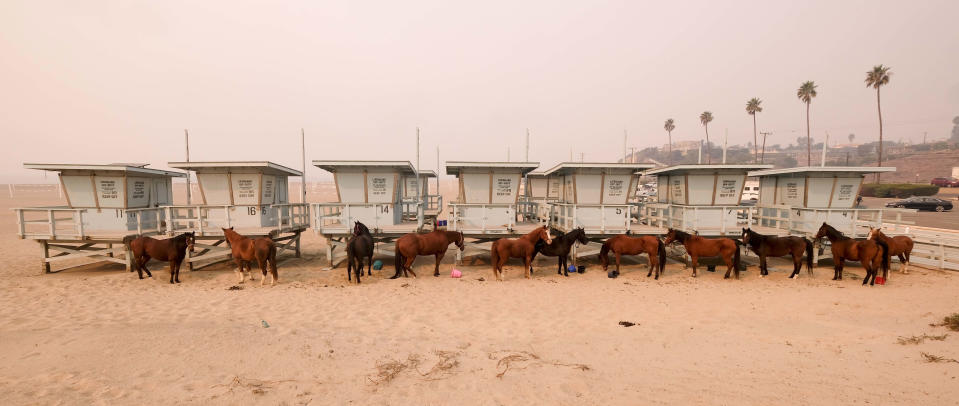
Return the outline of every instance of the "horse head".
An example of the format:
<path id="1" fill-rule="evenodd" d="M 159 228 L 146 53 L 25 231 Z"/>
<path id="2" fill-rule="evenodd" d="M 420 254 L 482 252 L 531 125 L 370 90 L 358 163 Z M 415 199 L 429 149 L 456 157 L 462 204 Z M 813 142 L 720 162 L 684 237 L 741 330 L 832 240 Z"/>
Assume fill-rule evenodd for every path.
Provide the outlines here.
<path id="1" fill-rule="evenodd" d="M 676 230 L 669 228 L 667 231 L 664 242 L 664 245 L 668 245 L 672 243 L 677 239 Z"/>
<path id="2" fill-rule="evenodd" d="M 742 234 L 741 238 L 743 243 L 745 244 L 749 244 L 750 237 L 752 233 L 751 229 L 749 228 L 742 228 Z"/>
<path id="3" fill-rule="evenodd" d="M 195 236 L 194 232 L 188 232 L 183 234 L 185 237 L 187 245 L 187 247 L 191 253 L 196 251 L 194 250 L 195 242 Z"/>
<path id="4" fill-rule="evenodd" d="M 586 234 L 584 228 L 580 227 L 581 228 L 578 228 L 573 231 L 576 235 L 575 241 L 581 244 L 581 245 L 585 245 L 589 242 L 586 236 Z"/>
<path id="5" fill-rule="evenodd" d="M 868 239 L 873 240 L 878 240 L 882 234 L 879 228 L 874 228 L 870 226 L 869 228 Z"/>
<path id="6" fill-rule="evenodd" d="M 540 238 L 544 240 L 545 240 L 546 244 L 551 244 L 552 242 L 552 237 L 550 233 L 549 228 L 546 226 L 542 226 L 540 229 Z"/>
<path id="7" fill-rule="evenodd" d="M 370 234 L 370 232 L 367 226 L 366 226 L 362 223 L 358 221 L 356 221 L 354 226 L 353 235 L 356 236 L 366 234 Z"/>
<path id="8" fill-rule="evenodd" d="M 456 232 L 457 236 L 457 238 L 455 241 L 455 243 L 457 247 L 461 252 L 465 250 L 465 240 L 464 236 L 462 232 Z"/>
<path id="9" fill-rule="evenodd" d="M 813 239 L 818 240 L 824 237 L 828 236 L 829 232 L 831 228 L 825 221 L 822 225 Z"/>

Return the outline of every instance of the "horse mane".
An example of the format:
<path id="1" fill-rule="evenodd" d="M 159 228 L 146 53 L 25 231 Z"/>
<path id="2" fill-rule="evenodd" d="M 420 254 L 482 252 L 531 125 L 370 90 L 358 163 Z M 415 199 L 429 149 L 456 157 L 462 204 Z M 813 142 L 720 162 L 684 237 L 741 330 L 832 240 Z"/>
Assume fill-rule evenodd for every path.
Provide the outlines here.
<path id="1" fill-rule="evenodd" d="M 844 234 L 826 223 L 823 223 L 823 227 L 820 227 L 825 229 L 828 236 L 833 238 L 837 240 L 847 240 L 851 238 L 844 235 Z"/>
<path id="2" fill-rule="evenodd" d="M 354 231 L 354 235 L 364 234 L 370 234 L 370 231 L 366 225 L 358 221 L 355 224 Z M 358 228 L 356 227 L 360 228 L 360 233 L 358 234 L 355 232 L 355 228 Z"/>
<path id="3" fill-rule="evenodd" d="M 174 238 L 173 236 L 173 240 L 177 240 L 178 241 L 184 239 L 188 237 L 194 237 L 195 239 L 195 234 L 192 232 L 184 232 L 184 233 L 177 235 Z"/>
<path id="4" fill-rule="evenodd" d="M 692 235 L 688 233 L 676 229 L 672 229 L 673 234 L 674 232 L 675 239 L 680 241 L 681 243 L 685 243 L 686 241 L 692 237 Z"/>

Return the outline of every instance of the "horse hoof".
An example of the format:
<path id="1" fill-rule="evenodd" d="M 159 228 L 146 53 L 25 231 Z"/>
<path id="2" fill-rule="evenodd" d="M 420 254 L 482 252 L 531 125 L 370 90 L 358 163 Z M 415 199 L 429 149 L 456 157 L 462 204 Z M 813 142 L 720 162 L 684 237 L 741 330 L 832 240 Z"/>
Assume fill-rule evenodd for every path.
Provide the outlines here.
<path id="1" fill-rule="evenodd" d="M 609 272 L 608 274 L 608 278 L 615 278 L 618 276 L 613 272 Z"/>
<path id="2" fill-rule="evenodd" d="M 141 277 L 138 278 L 141 280 L 145 279 L 141 276 Z"/>

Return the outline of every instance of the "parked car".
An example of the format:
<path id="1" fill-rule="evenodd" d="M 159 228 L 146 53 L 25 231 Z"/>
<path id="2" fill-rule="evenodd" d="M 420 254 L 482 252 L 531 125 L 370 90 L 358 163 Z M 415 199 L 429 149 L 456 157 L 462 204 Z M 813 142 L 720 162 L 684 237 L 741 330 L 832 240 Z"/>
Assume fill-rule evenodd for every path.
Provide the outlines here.
<path id="1" fill-rule="evenodd" d="M 923 210 L 934 210 L 938 212 L 941 212 L 953 209 L 953 204 L 947 200 L 931 197 L 912 197 L 887 203 L 886 202 L 886 207 L 905 208 Z"/>
<path id="2" fill-rule="evenodd" d="M 959 186 L 959 179 L 954 178 L 950 177 L 938 177 L 932 179 L 931 184 L 942 187 L 955 187 Z"/>

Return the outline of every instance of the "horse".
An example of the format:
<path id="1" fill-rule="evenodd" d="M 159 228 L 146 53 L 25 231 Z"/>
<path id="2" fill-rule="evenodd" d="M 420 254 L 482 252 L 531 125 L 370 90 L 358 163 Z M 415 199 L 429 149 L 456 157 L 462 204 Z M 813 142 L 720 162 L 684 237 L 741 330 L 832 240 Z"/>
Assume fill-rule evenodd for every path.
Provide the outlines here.
<path id="1" fill-rule="evenodd" d="M 546 256 L 556 256 L 558 259 L 558 273 L 568 277 L 567 261 L 573 244 L 577 242 L 584 245 L 589 243 L 583 228 L 577 228 L 567 233 L 563 234 L 553 238 L 551 243 L 547 243 L 542 240 L 536 242 L 534 251 L 531 260 L 531 264 L 537 254 L 540 253 Z"/>
<path id="2" fill-rule="evenodd" d="M 914 246 L 914 242 L 909 236 L 900 236 L 890 237 L 886 235 L 878 228 L 874 228 L 870 227 L 869 240 L 881 240 L 887 244 L 889 248 L 889 256 L 897 255 L 902 265 L 899 272 L 903 274 L 908 274 L 908 267 L 910 263 L 910 256 Z"/>
<path id="3" fill-rule="evenodd" d="M 711 239 L 689 234 L 682 231 L 669 228 L 667 232 L 664 244 L 668 245 L 678 240 L 683 245 L 691 258 L 692 272 L 692 277 L 696 277 L 697 273 L 698 257 L 703 256 L 710 257 L 721 256 L 728 268 L 723 279 L 729 279 L 731 270 L 735 269 L 735 278 L 739 279 L 740 256 L 739 241 L 728 238 L 721 238 Z"/>
<path id="4" fill-rule="evenodd" d="M 842 280 L 842 271 L 845 260 L 858 261 L 862 264 L 867 273 L 862 284 L 864 285 L 868 282 L 873 285 L 878 272 L 877 268 L 882 268 L 884 279 L 887 275 L 889 263 L 889 247 L 883 240 L 857 240 L 849 238 L 831 226 L 824 222 L 814 238 L 818 240 L 825 237 L 831 241 L 831 249 L 835 266 L 835 272 L 833 280 Z"/>
<path id="5" fill-rule="evenodd" d="M 760 277 L 768 275 L 767 256 L 780 257 L 788 255 L 792 256 L 794 267 L 793 271 L 789 277 L 790 279 L 798 277 L 802 264 L 802 256 L 805 251 L 807 264 L 807 273 L 813 276 L 813 255 L 814 243 L 802 237 L 792 236 L 780 237 L 776 236 L 759 234 L 749 228 L 742 228 L 742 243 L 759 256 L 760 260 Z"/>
<path id="6" fill-rule="evenodd" d="M 413 233 L 405 234 L 395 242 L 395 263 L 396 272 L 390 279 L 397 279 L 402 272 L 404 278 L 409 272 L 416 278 L 416 273 L 412 270 L 412 265 L 418 255 L 435 255 L 435 261 L 434 278 L 439 276 L 439 265 L 448 249 L 449 244 L 454 243 L 460 251 L 465 250 L 464 235 L 460 232 L 441 230 L 435 227 L 432 232 L 423 234 Z"/>
<path id="7" fill-rule="evenodd" d="M 368 258 L 368 276 L 371 276 L 374 250 L 374 243 L 373 238 L 368 228 L 362 222 L 355 222 L 353 233 L 348 242 L 346 247 L 347 255 L 347 272 L 348 280 L 352 281 L 350 272 L 354 272 L 359 285 L 362 273 L 364 257 Z"/>
<path id="8" fill-rule="evenodd" d="M 616 270 L 608 274 L 609 277 L 614 278 L 619 276 L 620 260 L 622 255 L 633 255 L 648 254 L 650 263 L 648 277 L 655 271 L 655 275 L 654 279 L 658 280 L 661 273 L 663 273 L 666 263 L 666 256 L 665 245 L 658 237 L 650 236 L 631 237 L 628 233 L 611 237 L 603 243 L 599 256 L 604 271 L 608 271 L 609 261 L 608 253 L 612 251 L 616 258 Z"/>
<path id="9" fill-rule="evenodd" d="M 180 283 L 179 272 L 181 264 L 186 255 L 186 249 L 194 253 L 195 236 L 193 232 L 187 232 L 168 239 L 160 240 L 145 236 L 128 236 L 123 239 L 123 243 L 128 250 L 132 252 L 134 264 L 140 280 L 144 279 L 142 272 L 146 271 L 148 277 L 153 277 L 145 265 L 152 258 L 162 261 L 168 261 L 170 269 L 170 283 Z"/>
<path id="10" fill-rule="evenodd" d="M 244 270 L 244 266 L 249 272 L 251 281 L 255 280 L 250 263 L 255 260 L 262 272 L 263 278 L 261 281 L 261 286 L 265 283 L 267 272 L 267 265 L 272 275 L 271 286 L 276 284 L 278 278 L 278 274 L 276 262 L 276 245 L 271 237 L 261 237 L 253 239 L 243 236 L 234 231 L 233 227 L 228 228 L 221 228 L 228 243 L 231 249 L 233 259 L 238 268 L 234 271 L 239 275 L 239 283 L 244 283 L 245 279 Z"/>
<path id="11" fill-rule="evenodd" d="M 507 238 L 501 238 L 493 242 L 491 248 L 491 260 L 493 267 L 494 276 L 497 280 L 502 281 L 503 266 L 509 258 L 524 258 L 525 272 L 526 279 L 531 279 L 530 267 L 532 256 L 535 251 L 535 245 L 538 241 L 543 240 L 548 244 L 552 244 L 552 240 L 549 230 L 546 226 L 540 226 L 529 233 L 518 238 L 513 239 Z"/>

